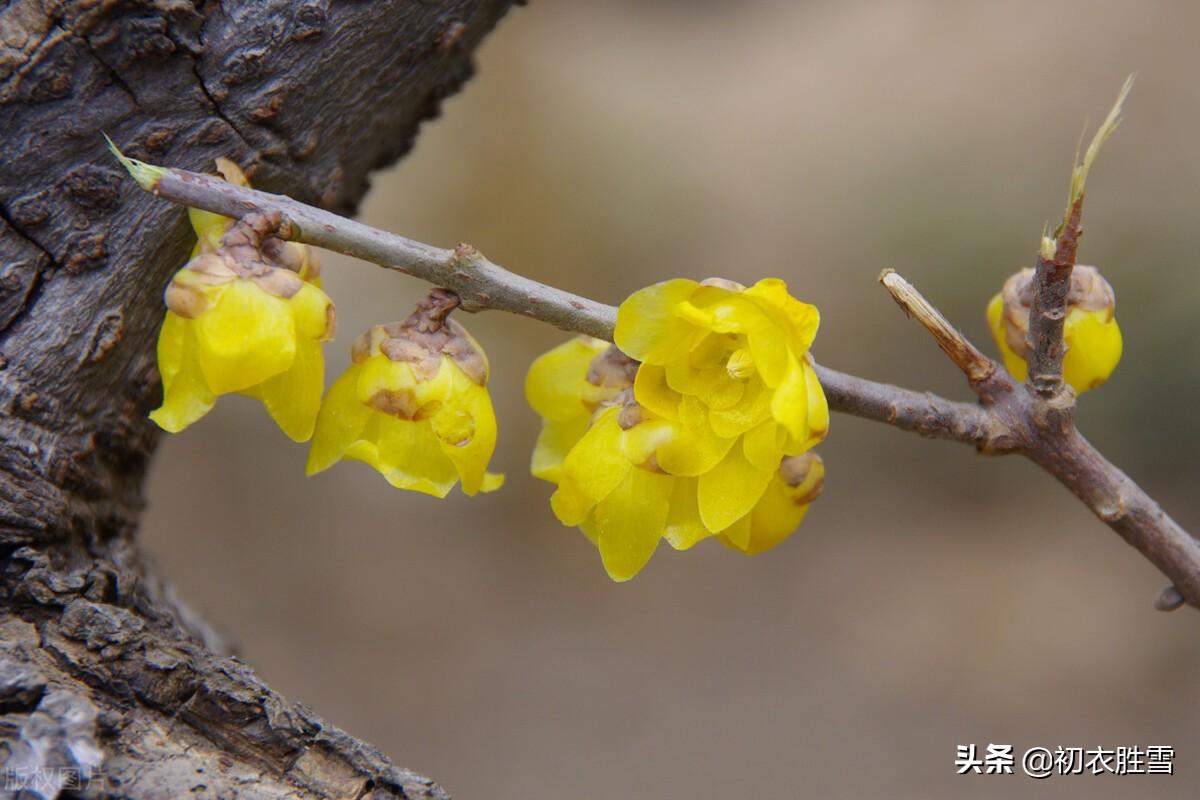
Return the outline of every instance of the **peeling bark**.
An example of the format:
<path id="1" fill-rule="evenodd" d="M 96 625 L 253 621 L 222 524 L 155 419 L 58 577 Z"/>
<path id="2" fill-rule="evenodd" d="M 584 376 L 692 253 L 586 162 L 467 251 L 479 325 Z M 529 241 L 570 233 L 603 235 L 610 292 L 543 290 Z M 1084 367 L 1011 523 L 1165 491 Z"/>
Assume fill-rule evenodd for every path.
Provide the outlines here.
<path id="1" fill-rule="evenodd" d="M 158 435 L 145 417 L 161 395 L 153 358 L 164 286 L 191 246 L 184 214 L 122 179 L 99 134 L 104 130 L 132 157 L 205 170 L 222 154 L 246 166 L 256 185 L 343 212 L 352 211 L 367 189 L 369 173 L 406 153 L 421 122 L 471 74 L 471 53 L 511 3 L 507 0 L 347 3 L 272 0 L 224 5 L 215 3 L 16 0 L 0 9 L 0 455 L 0 771 L 42 778 L 24 796 L 216 797 L 441 797 L 443 790 L 271 691 L 152 576 L 135 545 L 142 481 Z M 69 782 L 97 771 L 104 777 L 73 790 Z"/>

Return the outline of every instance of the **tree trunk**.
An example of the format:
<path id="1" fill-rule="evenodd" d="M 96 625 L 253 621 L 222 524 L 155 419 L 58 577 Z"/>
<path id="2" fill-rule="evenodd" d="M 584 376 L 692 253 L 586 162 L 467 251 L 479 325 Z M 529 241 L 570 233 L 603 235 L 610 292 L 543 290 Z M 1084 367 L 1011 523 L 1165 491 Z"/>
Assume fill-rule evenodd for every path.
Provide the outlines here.
<path id="1" fill-rule="evenodd" d="M 272 691 L 183 608 L 148 570 L 135 541 L 144 473 L 159 436 L 146 415 L 161 397 L 153 356 L 165 285 L 191 247 L 184 211 L 141 192 L 106 151 L 101 130 L 137 159 L 204 170 L 220 155 L 248 166 L 256 186 L 350 212 L 367 190 L 369 172 L 397 160 L 410 146 L 420 123 L 471 74 L 471 52 L 509 6 L 511 0 L 422 0 L 418 2 L 282 2 L 217 3 L 15 0 L 0 11 L 0 569 L 0 796 L 56 797 L 339 798 L 443 797 L 443 790 Z"/>

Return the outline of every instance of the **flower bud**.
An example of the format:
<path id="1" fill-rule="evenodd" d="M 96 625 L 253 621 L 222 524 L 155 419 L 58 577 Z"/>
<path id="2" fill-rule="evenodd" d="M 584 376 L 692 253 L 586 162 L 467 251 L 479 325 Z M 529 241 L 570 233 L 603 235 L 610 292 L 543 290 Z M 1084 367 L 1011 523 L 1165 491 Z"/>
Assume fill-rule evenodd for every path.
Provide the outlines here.
<path id="1" fill-rule="evenodd" d="M 1079 394 L 1104 384 L 1118 363 L 1122 353 L 1122 336 L 1115 318 L 1115 292 L 1095 267 L 1078 265 L 1073 268 L 1063 328 L 1064 345 L 1063 378 Z M 1028 369 L 1026 358 L 1030 311 L 1033 299 L 1034 269 L 1026 268 L 1010 277 L 1005 283 L 1002 291 L 992 298 L 987 309 L 989 327 L 1009 372 L 1019 381 L 1026 381 Z"/>

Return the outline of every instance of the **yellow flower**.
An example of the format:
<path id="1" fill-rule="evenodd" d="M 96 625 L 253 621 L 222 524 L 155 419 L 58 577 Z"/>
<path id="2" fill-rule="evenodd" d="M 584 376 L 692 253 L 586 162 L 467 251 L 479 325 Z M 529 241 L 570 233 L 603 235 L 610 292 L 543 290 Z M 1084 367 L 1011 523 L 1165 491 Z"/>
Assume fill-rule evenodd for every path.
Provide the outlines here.
<path id="1" fill-rule="evenodd" d="M 330 299 L 318 288 L 301 280 L 294 272 L 258 261 L 239 260 L 225 251 L 199 255 L 175 275 L 166 292 L 167 313 L 158 339 L 158 364 L 164 391 L 163 404 L 149 415 L 163 429 L 176 433 L 206 414 L 219 395 L 236 392 L 259 399 L 283 431 L 293 440 L 304 441 L 311 437 L 323 387 L 323 361 L 320 345 L 333 337 L 334 310 Z"/>
<path id="2" fill-rule="evenodd" d="M 795 530 L 818 491 L 824 471 L 815 455 L 785 457 L 787 447 L 803 453 L 822 436 L 828 424 L 827 409 L 819 384 L 802 396 L 801 436 L 795 437 L 777 421 L 772 411 L 773 389 L 764 385 L 751 354 L 735 355 L 739 348 L 738 332 L 720 331 L 720 348 L 706 336 L 691 337 L 699 354 L 689 367 L 702 372 L 717 363 L 737 388 L 722 387 L 720 379 L 707 375 L 709 393 L 680 391 L 667 382 L 678 377 L 678 366 L 638 363 L 602 341 L 580 336 L 539 357 L 532 366 L 526 381 L 526 398 L 544 421 L 531 464 L 534 475 L 558 485 L 550 503 L 561 523 L 580 527 L 598 549 L 607 572 L 614 581 L 628 580 L 645 566 L 662 538 L 681 551 L 712 535 L 749 554 L 769 549 Z M 788 341 L 789 327 L 778 335 L 786 365 L 793 352 L 802 360 L 812 333 L 802 344 Z M 713 307 L 742 290 L 688 283 L 694 289 L 717 288 L 721 294 L 707 308 L 712 314 L 724 313 Z M 757 319 L 757 311 L 738 306 L 750 325 L 779 323 Z M 624 305 L 618 317 L 618 343 L 629 320 Z M 707 413 L 722 413 L 720 434 L 709 424 Z M 748 391 L 754 397 L 739 409 L 737 400 Z M 763 302 L 774 310 L 778 294 Z M 813 372 L 805 359 L 798 370 Z M 737 324 L 725 316 L 722 326 Z"/>
<path id="3" fill-rule="evenodd" d="M 496 443 L 497 425 L 487 385 L 489 364 L 479 345 L 456 321 L 445 319 L 447 292 L 436 292 L 405 322 L 375 326 L 357 340 L 352 351 L 353 365 L 333 384 L 322 405 L 307 464 L 307 474 L 312 475 L 345 458 L 362 461 L 379 471 L 391 485 L 443 498 L 458 481 L 467 495 L 499 489 L 504 476 L 485 472 Z"/>
<path id="4" fill-rule="evenodd" d="M 1093 266 L 1077 265 L 1073 270 L 1067 301 L 1068 310 L 1063 327 L 1065 350 L 1063 361 L 1063 378 L 1079 395 L 1106 382 L 1119 362 L 1122 352 L 1122 335 L 1115 318 L 1115 294 L 1111 286 Z M 1008 370 L 1018 381 L 1026 381 L 1028 369 L 1025 357 L 1034 270 L 1025 269 L 1007 279 L 1002 291 L 992 298 L 987 308 L 988 324 Z"/>
<path id="5" fill-rule="evenodd" d="M 817 309 L 790 296 L 783 280 L 765 278 L 749 289 L 725 280 L 694 281 L 676 278 L 638 291 L 621 304 L 618 313 L 614 339 L 623 352 L 641 361 L 633 391 L 638 403 L 670 424 L 674 439 L 657 450 L 657 464 L 670 475 L 696 477 L 700 520 L 711 533 L 720 532 L 746 515 L 760 499 L 784 456 L 802 455 L 825 437 L 829 424 L 828 404 L 807 353 L 820 323 Z"/>

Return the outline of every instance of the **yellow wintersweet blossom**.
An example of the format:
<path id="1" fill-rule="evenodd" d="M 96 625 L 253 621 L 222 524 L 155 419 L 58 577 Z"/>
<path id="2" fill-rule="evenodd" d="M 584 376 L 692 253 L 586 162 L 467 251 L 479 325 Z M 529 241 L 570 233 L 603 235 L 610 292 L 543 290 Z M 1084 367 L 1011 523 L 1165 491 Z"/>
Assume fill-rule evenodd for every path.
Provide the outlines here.
<path id="1" fill-rule="evenodd" d="M 708 531 L 716 533 L 738 521 L 755 506 L 784 457 L 803 454 L 825 437 L 830 421 L 826 398 L 807 353 L 820 325 L 818 309 L 791 296 L 784 281 L 768 277 L 748 289 L 729 281 L 673 279 L 636 292 L 619 307 L 614 341 L 625 354 L 642 362 L 634 386 L 635 399 L 674 432 L 674 441 L 658 450 L 658 465 L 669 474 L 697 478 L 698 515 Z"/>
<path id="2" fill-rule="evenodd" d="M 724 281 L 686 282 L 686 299 L 694 308 L 680 311 L 687 324 L 706 334 L 673 325 L 674 313 L 661 310 L 647 294 L 661 290 L 665 283 L 636 294 L 619 309 L 616 341 L 658 361 L 639 364 L 615 346 L 579 336 L 536 359 L 526 379 L 526 398 L 544 421 L 531 464 L 534 475 L 558 485 L 550 503 L 561 523 L 579 527 L 597 547 L 610 578 L 627 581 L 645 566 L 662 538 L 680 551 L 714 535 L 730 546 L 750 554 L 767 550 L 795 531 L 824 479 L 820 458 L 807 452 L 828 428 L 828 408 L 805 352 L 816 330 L 816 310 L 789 297 L 782 282 L 763 282 L 750 291 Z M 800 411 L 772 402 L 778 393 L 789 391 Z M 755 355 L 774 360 L 768 366 L 770 383 L 756 365 Z M 628 328 L 646 323 L 659 335 L 647 337 Z M 664 336 L 678 336 L 677 351 L 658 339 Z M 674 363 L 681 353 L 687 363 Z"/>
<path id="3" fill-rule="evenodd" d="M 319 288 L 302 280 L 297 273 L 263 260 L 261 245 L 264 232 L 246 224 L 225 235 L 223 248 L 198 255 L 174 276 L 166 291 L 167 313 L 159 336 L 157 352 L 164 393 L 163 404 L 149 415 L 161 428 L 175 433 L 207 414 L 220 394 L 239 393 L 259 399 L 279 426 L 294 441 L 304 441 L 311 437 L 323 387 L 323 361 L 320 343 L 333 338 L 334 310 L 331 301 Z"/>
<path id="4" fill-rule="evenodd" d="M 372 465 L 391 485 L 443 498 L 458 481 L 467 496 L 500 488 L 504 476 L 485 471 L 496 444 L 497 424 L 487 386 L 489 367 L 484 351 L 463 327 L 445 316 L 458 303 L 455 295 L 438 290 L 432 293 L 406 321 L 373 327 L 356 341 L 352 350 L 353 365 L 331 387 L 320 410 L 306 469 L 309 476 L 326 469 L 345 457 Z"/>
<path id="5" fill-rule="evenodd" d="M 1098 387 L 1106 381 L 1120 361 L 1123 343 L 1120 329 L 1115 319 L 1115 294 L 1111 286 L 1094 267 L 1078 265 L 1073 268 L 1063 329 L 1065 351 L 1063 359 L 1063 378 L 1079 394 Z M 1026 340 L 1028 332 L 1034 270 L 1027 268 L 1010 277 L 999 294 L 994 296 L 987 306 L 988 324 L 1008 370 L 1019 382 L 1027 379 Z"/>

